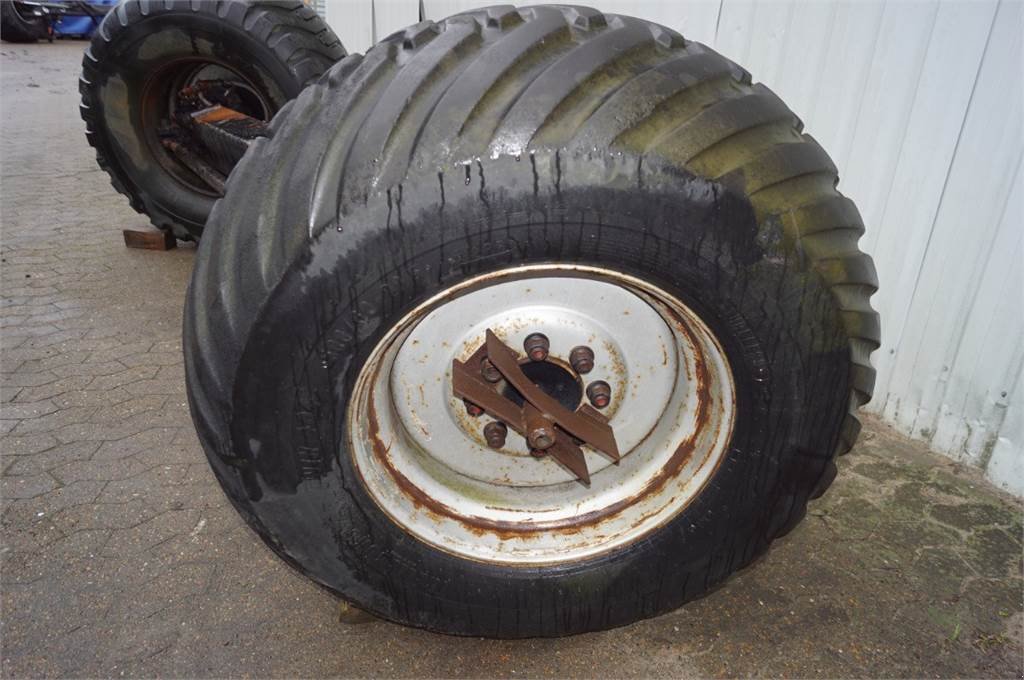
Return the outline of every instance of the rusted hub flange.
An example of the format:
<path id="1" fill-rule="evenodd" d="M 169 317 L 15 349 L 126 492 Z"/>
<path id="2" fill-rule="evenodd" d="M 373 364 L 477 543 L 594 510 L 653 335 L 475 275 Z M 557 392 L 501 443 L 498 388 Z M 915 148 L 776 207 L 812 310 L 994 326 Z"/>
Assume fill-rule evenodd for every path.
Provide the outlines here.
<path id="1" fill-rule="evenodd" d="M 403 318 L 377 345 L 357 379 L 347 415 L 349 446 L 355 468 L 378 505 L 410 534 L 441 549 L 479 561 L 515 564 L 545 564 L 578 560 L 639 539 L 678 513 L 703 488 L 727 448 L 736 407 L 731 372 L 721 347 L 707 326 L 677 298 L 636 278 L 609 270 L 567 265 L 538 265 L 507 270 L 470 280 L 426 302 Z M 538 366 L 571 375 L 572 394 L 559 401 L 536 386 L 525 374 Z M 573 369 L 571 351 L 579 346 L 593 349 L 585 378 Z M 565 443 L 580 450 L 583 464 L 568 464 L 551 454 Z M 527 355 L 539 345 L 529 335 L 545 335 L 544 357 Z M 601 390 L 609 399 L 601 412 L 590 404 Z M 544 450 L 542 433 L 554 430 L 554 441 Z M 467 402 L 483 411 L 475 418 L 467 412 Z M 496 423 L 507 425 L 508 432 L 498 433 Z"/>
<path id="2" fill-rule="evenodd" d="M 516 352 L 502 342 L 491 330 L 487 328 L 484 342 L 467 361 L 452 360 L 452 392 L 472 406 L 466 411 L 485 411 L 525 438 L 527 445 L 535 456 L 549 455 L 585 484 L 589 485 L 590 477 L 584 454 L 579 445 L 584 443 L 618 461 L 620 456 L 613 432 L 606 418 L 583 403 L 572 411 L 528 377 L 521 367 L 521 362 Z M 539 333 L 531 333 L 523 343 L 529 362 L 547 362 L 550 346 L 547 337 Z M 601 394 L 600 407 L 604 408 L 610 401 L 610 388 L 605 381 L 597 381 L 586 388 L 591 403 L 598 403 L 591 393 Z M 496 372 L 521 399 L 521 405 L 499 392 L 491 379 Z"/>

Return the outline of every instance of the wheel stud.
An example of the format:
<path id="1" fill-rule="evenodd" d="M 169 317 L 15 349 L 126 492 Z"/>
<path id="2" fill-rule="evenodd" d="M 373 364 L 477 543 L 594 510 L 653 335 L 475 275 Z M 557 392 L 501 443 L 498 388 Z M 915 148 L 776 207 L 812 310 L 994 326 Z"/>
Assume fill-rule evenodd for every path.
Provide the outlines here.
<path id="1" fill-rule="evenodd" d="M 569 356 L 569 360 L 572 367 L 578 374 L 585 374 L 590 372 L 594 367 L 594 353 L 588 346 L 577 346 L 572 349 Z"/>
<path id="2" fill-rule="evenodd" d="M 586 391 L 587 396 L 591 404 L 598 409 L 603 409 L 610 403 L 611 395 L 611 390 L 610 386 L 607 382 L 598 380 L 591 383 L 587 386 Z"/>
<path id="3" fill-rule="evenodd" d="M 485 380 L 492 383 L 496 383 L 502 379 L 502 375 L 486 356 L 481 362 L 481 373 Z"/>
<path id="4" fill-rule="evenodd" d="M 468 414 L 473 417 L 477 417 L 483 414 L 484 410 L 478 405 L 468 401 L 464 400 L 465 407 Z"/>
<path id="5" fill-rule="evenodd" d="M 548 338 L 543 333 L 531 333 L 524 341 L 524 348 L 529 358 L 536 362 L 543 361 L 548 357 L 550 343 Z"/>
<path id="6" fill-rule="evenodd" d="M 483 433 L 489 447 L 495 449 L 499 449 L 503 447 L 505 443 L 507 434 L 507 426 L 503 423 L 498 421 L 494 421 L 487 424 L 483 429 Z"/>

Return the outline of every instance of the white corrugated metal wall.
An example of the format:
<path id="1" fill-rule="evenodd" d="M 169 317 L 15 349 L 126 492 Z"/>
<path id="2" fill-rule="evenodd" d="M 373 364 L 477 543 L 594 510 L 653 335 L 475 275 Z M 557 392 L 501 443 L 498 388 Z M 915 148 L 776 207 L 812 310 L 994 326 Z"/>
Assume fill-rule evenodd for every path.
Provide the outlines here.
<path id="1" fill-rule="evenodd" d="M 998 485 L 1024 495 L 1024 244 L 1024 178 L 1021 174 L 1024 139 L 1022 107 L 1024 4 L 1018 0 L 904 1 L 592 0 L 593 7 L 656 20 L 716 49 L 751 71 L 755 79 L 774 89 L 805 122 L 806 129 L 829 151 L 841 172 L 840 189 L 857 202 L 868 229 L 861 246 L 875 258 L 882 287 L 873 300 L 883 319 L 883 345 L 873 358 L 879 374 L 871 409 L 905 433 L 927 442 L 936 450 L 982 468 Z M 423 18 L 436 19 L 483 3 L 451 0 L 324 0 L 327 19 L 351 51 L 362 51 L 375 40 Z"/>

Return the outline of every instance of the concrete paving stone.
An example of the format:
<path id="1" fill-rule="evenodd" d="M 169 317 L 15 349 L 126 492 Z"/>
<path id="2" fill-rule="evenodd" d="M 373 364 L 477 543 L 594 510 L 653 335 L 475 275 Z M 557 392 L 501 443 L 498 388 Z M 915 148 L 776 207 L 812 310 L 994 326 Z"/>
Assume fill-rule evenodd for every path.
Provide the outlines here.
<path id="1" fill-rule="evenodd" d="M 21 519 L 20 515 L 13 508 L 17 504 L 25 502 L 21 499 L 13 499 L 0 520 L 0 525 L 10 530 L 5 531 L 4 542 L 0 553 L 7 557 L 17 554 L 33 554 L 49 543 L 60 539 L 65 536 L 54 523 L 51 517 L 39 516 L 37 511 L 32 518 L 35 522 L 12 521 L 16 518 Z M 0 584 L 15 575 L 16 571 L 9 571 L 0 574 Z M 18 505 L 19 510 L 24 505 Z"/>
<path id="2" fill-rule="evenodd" d="M 68 408 L 90 406 L 116 405 L 132 399 L 134 397 L 121 387 L 107 390 L 74 389 L 52 397 L 53 402 L 61 408 Z"/>
<path id="3" fill-rule="evenodd" d="M 69 442 L 79 440 L 94 440 L 109 441 L 124 438 L 143 431 L 153 424 L 150 418 L 143 417 L 139 418 L 130 418 L 116 425 L 112 425 L 92 422 L 73 423 L 62 427 L 53 433 L 60 442 Z"/>
<path id="4" fill-rule="evenodd" d="M 180 351 L 170 351 L 166 352 L 148 351 L 149 352 L 135 354 L 123 357 L 119 360 L 126 366 L 169 366 L 180 367 L 182 359 Z"/>
<path id="5" fill-rule="evenodd" d="M 25 285 L 13 285 L 11 286 L 5 286 L 5 293 L 15 297 L 24 297 L 29 298 L 47 296 L 53 295 L 59 292 L 56 288 L 48 287 Z"/>
<path id="6" fill-rule="evenodd" d="M 1022 676 L 1022 504 L 992 489 L 972 470 L 929 453 L 870 417 L 855 449 L 839 462 L 840 474 L 829 492 L 810 506 L 806 520 L 762 558 L 716 591 L 669 614 L 606 632 L 549 640 L 500 641 L 447 637 L 371 619 L 362 624 L 340 623 L 337 599 L 278 560 L 246 525 L 217 486 L 189 420 L 183 378 L 181 336 L 182 299 L 196 253 L 194 243 L 166 252 L 125 250 L 120 229 L 149 227 L 111 187 L 83 136 L 75 88 L 84 42 L 59 41 L 51 45 L 1 46 L 0 146 L 3 237 L 0 247 L 0 467 L 0 671 L 3 677 L 558 677 L 1018 677 Z M 40 201 L 40 186 L 61 200 Z"/>
<path id="7" fill-rule="evenodd" d="M 14 456 L 29 455 L 47 450 L 57 445 L 58 443 L 55 437 L 48 433 L 38 433 L 29 435 L 21 436 L 10 435 L 4 437 L 2 453 L 5 456 Z"/>
<path id="8" fill-rule="evenodd" d="M 147 497 L 147 502 L 157 510 L 198 509 L 204 510 L 215 508 L 224 507 L 227 501 L 222 493 L 218 495 L 219 489 L 212 488 L 207 484 L 190 486 L 176 485 L 168 489 L 157 498 Z"/>
<path id="9" fill-rule="evenodd" d="M 153 352 L 174 354 L 178 355 L 180 364 L 182 350 L 181 341 L 177 339 L 172 340 L 165 340 L 154 343 L 151 350 Z"/>
<path id="10" fill-rule="evenodd" d="M 68 483 L 45 494 L 28 499 L 18 499 L 8 507 L 0 521 L 4 527 L 36 531 L 38 525 L 53 521 L 55 516 L 67 509 L 82 506 L 94 500 L 106 484 L 106 481 L 84 480 Z"/>
<path id="11" fill-rule="evenodd" d="M 97 451 L 94 458 L 98 460 L 123 458 L 137 454 L 143 451 L 156 449 L 161 450 L 169 445 L 175 438 L 178 428 L 160 427 L 155 426 L 135 434 L 103 443 Z"/>
<path id="12" fill-rule="evenodd" d="M 95 379 L 90 376 L 75 376 L 67 378 L 57 379 L 44 385 L 24 388 L 17 401 L 26 402 L 56 398 L 68 392 L 81 389 L 90 384 Z"/>
<path id="13" fill-rule="evenodd" d="M 199 510 L 184 509 L 165 511 L 135 526 L 113 532 L 110 538 L 103 547 L 102 556 L 116 558 L 128 553 L 146 551 L 176 536 L 187 535 L 198 525 L 201 515 Z"/>
<path id="14" fill-rule="evenodd" d="M 8 386 L 17 387 L 36 387 L 54 382 L 59 378 L 54 373 L 47 371 L 40 371 L 33 373 L 11 373 L 0 375 L 0 382 Z"/>
<path id="15" fill-rule="evenodd" d="M 123 387 L 127 390 L 128 386 L 141 381 L 152 379 L 159 371 L 159 367 L 155 366 L 136 366 L 116 373 L 104 376 L 96 376 L 89 384 L 89 389 L 100 390 L 106 390 L 118 387 Z M 139 394 L 136 392 L 129 392 L 132 394 Z"/>
<path id="16" fill-rule="evenodd" d="M 66 534 L 76 531 L 103 529 L 127 529 L 135 527 L 153 518 L 159 513 L 140 499 L 134 499 L 119 503 L 84 503 L 61 510 L 54 518 L 55 525 Z"/>
<path id="17" fill-rule="evenodd" d="M 64 444 L 59 444 L 45 451 L 23 456 L 8 456 L 4 458 L 5 463 L 4 476 L 31 475 L 50 470 L 70 461 L 87 460 L 97 451 L 102 442 L 88 441 L 77 441 Z"/>
<path id="18" fill-rule="evenodd" d="M 15 436 L 24 436 L 39 432 L 52 432 L 56 434 L 65 426 L 89 422 L 90 418 L 99 410 L 94 406 L 84 406 L 63 409 L 33 418 L 21 420 L 12 433 Z"/>
<path id="19" fill-rule="evenodd" d="M 89 419 L 90 422 L 109 425 L 114 427 L 132 420 L 142 420 L 142 422 L 149 422 L 149 418 L 142 417 L 155 412 L 165 415 L 164 405 L 169 401 L 167 395 L 146 395 L 142 397 L 132 397 L 107 406 L 97 408 Z"/>
<path id="20" fill-rule="evenodd" d="M 22 341 L 15 344 L 7 344 L 11 339 L 11 335 L 4 335 L 4 347 L 32 348 L 37 348 L 58 347 L 62 351 L 66 348 L 64 343 L 76 342 L 80 340 L 85 333 L 84 329 L 63 329 L 63 330 L 44 336 L 36 334 L 29 336 L 28 335 L 22 336 Z"/>
<path id="21" fill-rule="evenodd" d="M 49 304 L 44 304 L 28 305 L 21 307 L 26 315 L 30 318 L 31 322 L 36 323 L 47 323 L 57 319 L 45 319 L 46 316 L 59 312 L 65 311 L 50 302 Z"/>
<path id="22" fill-rule="evenodd" d="M 13 419 L 18 420 L 35 418 L 52 413 L 59 409 L 51 400 L 47 399 L 33 402 L 22 402 L 0 405 L 0 417 L 7 419 Z"/>
<path id="23" fill-rule="evenodd" d="M 123 372 L 127 367 L 119 361 L 97 362 L 74 363 L 49 369 L 60 377 L 68 377 L 80 375 L 89 376 L 107 376 Z"/>
<path id="24" fill-rule="evenodd" d="M 59 325 L 65 328 L 72 327 L 69 322 L 82 316 L 83 312 L 78 309 L 69 309 L 67 310 L 50 310 L 43 314 L 31 315 L 26 321 L 26 326 L 33 326 L 47 324 Z M 59 277 L 60 275 L 55 273 L 54 276 Z"/>
<path id="25" fill-rule="evenodd" d="M 136 381 L 125 385 L 125 389 L 132 394 L 141 396 L 157 394 L 164 395 L 179 395 L 181 390 L 182 378 L 166 378 Z"/>
<path id="26" fill-rule="evenodd" d="M 50 491 L 58 486 L 58 481 L 46 472 L 28 476 L 20 475 L 5 475 L 0 481 L 0 494 L 7 498 L 18 499 L 30 499 Z"/>
<path id="27" fill-rule="evenodd" d="M 51 348 L 42 349 L 38 348 L 27 348 L 13 351 L 18 353 L 18 358 L 22 361 L 19 370 L 31 372 L 48 369 L 54 371 L 69 364 L 75 364 L 82 363 L 88 359 L 90 353 L 82 351 L 61 351 Z"/>
<path id="28" fill-rule="evenodd" d="M 185 464 L 159 464 L 147 469 L 143 472 L 128 478 L 117 480 L 110 480 L 97 499 L 98 502 L 120 502 L 132 498 L 152 497 L 154 490 L 160 487 L 171 486 L 189 488 L 182 480 L 187 474 L 189 467 Z M 209 487 L 204 481 L 204 489 Z"/>
<path id="29" fill-rule="evenodd" d="M 16 333 L 7 332 L 3 334 L 3 347 L 6 349 L 16 349 L 27 343 L 30 338 L 26 335 L 20 335 Z M 0 388 L 4 385 L 0 384 Z"/>
<path id="30" fill-rule="evenodd" d="M 145 462 L 133 456 L 128 458 L 112 460 L 95 460 L 73 461 L 56 467 L 51 470 L 51 474 L 65 483 L 88 480 L 114 481 L 127 479 L 145 472 L 151 467 Z"/>
<path id="31" fill-rule="evenodd" d="M 4 386 L 0 385 L 0 403 L 9 403 L 15 399 L 24 388 L 17 387 L 19 388 Z"/>
<path id="32" fill-rule="evenodd" d="M 114 343 L 102 349 L 98 349 L 94 350 L 91 359 L 98 361 L 118 361 L 124 364 L 125 368 L 132 368 L 139 365 L 145 366 L 149 364 L 129 363 L 124 361 L 132 356 L 148 354 L 152 349 L 153 343 L 149 341 L 145 341 L 131 340 L 131 341 Z M 181 359 L 179 356 L 179 363 Z"/>

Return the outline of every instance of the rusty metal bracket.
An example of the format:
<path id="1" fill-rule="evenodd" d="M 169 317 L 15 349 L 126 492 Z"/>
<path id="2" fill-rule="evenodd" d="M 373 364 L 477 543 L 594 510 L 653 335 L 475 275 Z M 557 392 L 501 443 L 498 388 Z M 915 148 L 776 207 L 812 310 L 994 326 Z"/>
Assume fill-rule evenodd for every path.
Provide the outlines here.
<path id="1" fill-rule="evenodd" d="M 190 114 L 191 124 L 199 138 L 209 151 L 211 162 L 227 175 L 232 167 L 238 162 L 255 139 L 269 135 L 269 127 L 268 123 L 221 105 L 214 105 Z"/>
<path id="2" fill-rule="evenodd" d="M 588 405 L 582 404 L 574 411 L 569 410 L 531 381 L 520 368 L 519 355 L 488 329 L 485 342 L 464 363 L 454 359 L 452 370 L 452 386 L 455 395 L 478 407 L 527 439 L 535 456 L 549 455 L 573 473 L 583 483 L 589 486 L 590 478 L 584 454 L 578 443 L 585 443 L 618 463 L 620 455 L 613 431 L 604 416 Z M 509 385 L 522 395 L 524 402 L 521 407 L 498 392 L 495 384 L 486 380 L 480 372 L 485 360 L 489 361 Z M 540 431 L 555 434 L 553 442 L 537 436 Z M 533 444 L 545 444 L 544 448 Z"/>

